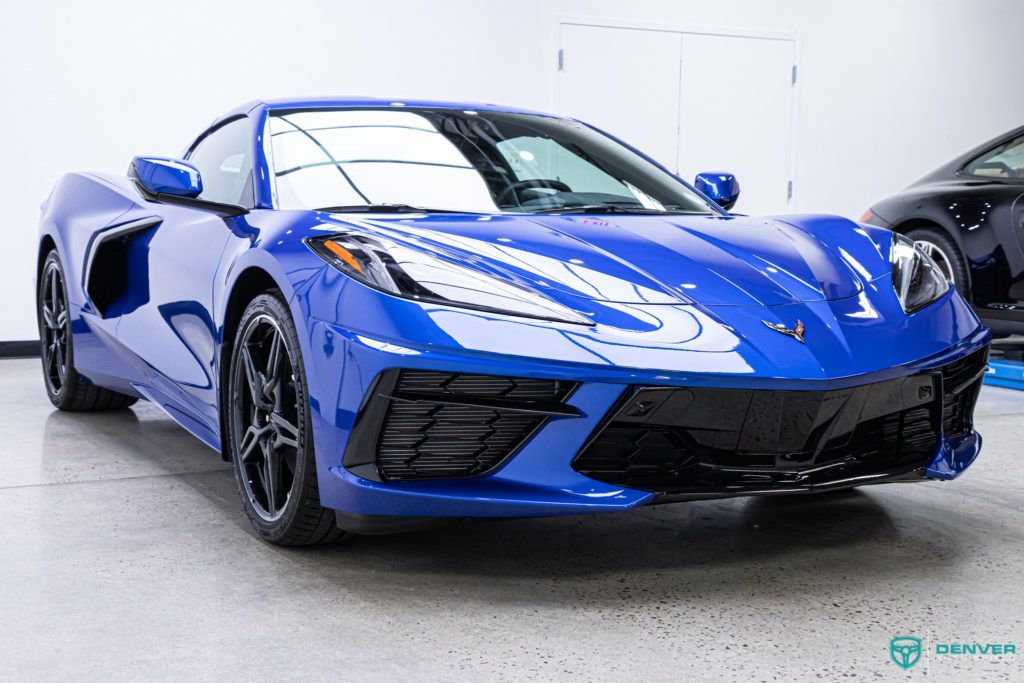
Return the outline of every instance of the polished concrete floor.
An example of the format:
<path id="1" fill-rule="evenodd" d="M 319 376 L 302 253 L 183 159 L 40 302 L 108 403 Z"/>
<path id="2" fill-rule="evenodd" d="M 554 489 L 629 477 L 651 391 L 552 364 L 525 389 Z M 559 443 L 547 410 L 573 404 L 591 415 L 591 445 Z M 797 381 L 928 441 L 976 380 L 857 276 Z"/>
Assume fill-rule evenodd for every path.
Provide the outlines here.
<path id="1" fill-rule="evenodd" d="M 889 638 L 910 633 L 936 641 L 1024 643 L 1024 393 L 985 387 L 976 420 L 987 441 L 983 457 L 956 483 L 895 484 L 822 497 L 735 500 L 674 505 L 595 517 L 463 524 L 419 534 L 364 538 L 336 546 L 297 550 L 273 548 L 254 537 L 242 513 L 231 472 L 219 457 L 146 403 L 116 414 L 66 414 L 53 411 L 42 390 L 37 360 L 2 360 L 0 375 L 0 680 L 277 679 L 363 680 L 383 676 L 415 680 L 517 679 L 776 680 L 913 677 L 1022 680 L 1024 657 L 929 656 L 908 673 L 888 662 Z"/>

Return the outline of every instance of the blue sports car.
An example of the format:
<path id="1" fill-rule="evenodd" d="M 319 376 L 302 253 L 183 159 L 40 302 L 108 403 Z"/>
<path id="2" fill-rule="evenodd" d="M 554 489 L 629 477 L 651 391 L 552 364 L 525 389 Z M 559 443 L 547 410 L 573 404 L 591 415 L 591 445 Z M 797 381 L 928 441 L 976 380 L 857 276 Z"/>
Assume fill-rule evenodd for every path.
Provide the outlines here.
<path id="1" fill-rule="evenodd" d="M 345 98 L 262 101 L 246 104 L 218 119 L 177 158 L 136 156 L 124 177 L 74 172 L 61 177 L 43 207 L 38 257 L 38 313 L 46 391 L 58 409 L 83 411 L 123 408 L 144 397 L 233 463 L 244 510 L 261 536 L 277 544 L 308 545 L 356 533 L 396 532 L 447 518 L 561 515 L 622 510 L 642 505 L 733 496 L 812 493 L 881 482 L 955 478 L 976 458 L 981 442 L 971 418 L 986 363 L 990 334 L 928 256 L 902 235 L 832 216 L 743 217 L 729 214 L 739 187 L 728 173 L 700 174 L 694 188 L 628 144 L 577 120 L 490 105 Z"/>

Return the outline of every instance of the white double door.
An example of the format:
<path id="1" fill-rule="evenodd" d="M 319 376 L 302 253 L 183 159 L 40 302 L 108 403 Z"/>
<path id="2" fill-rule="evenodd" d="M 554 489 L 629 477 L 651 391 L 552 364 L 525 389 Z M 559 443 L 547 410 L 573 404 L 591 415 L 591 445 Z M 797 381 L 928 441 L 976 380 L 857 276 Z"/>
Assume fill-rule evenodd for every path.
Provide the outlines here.
<path id="1" fill-rule="evenodd" d="M 560 26 L 558 101 L 560 113 L 585 120 L 640 149 L 691 182 L 697 172 L 729 171 L 737 176 L 741 187 L 741 197 L 734 211 L 749 214 L 786 213 L 793 205 L 795 41 L 788 39 L 613 27 L 565 23 Z"/>

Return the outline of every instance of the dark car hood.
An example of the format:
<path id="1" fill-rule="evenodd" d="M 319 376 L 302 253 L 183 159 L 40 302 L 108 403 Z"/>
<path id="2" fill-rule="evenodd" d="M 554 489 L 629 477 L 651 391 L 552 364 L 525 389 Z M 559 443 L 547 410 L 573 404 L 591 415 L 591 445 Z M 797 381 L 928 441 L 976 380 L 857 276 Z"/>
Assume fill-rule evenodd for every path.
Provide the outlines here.
<path id="1" fill-rule="evenodd" d="M 858 294 L 864 285 L 848 263 L 811 233 L 781 220 L 727 216 L 645 215 L 584 216 L 554 215 L 471 215 L 451 214 L 375 216 L 333 214 L 321 229 L 343 228 L 347 224 L 362 231 L 378 232 L 431 249 L 543 290 L 553 289 L 569 295 L 599 301 L 626 303 L 698 303 L 704 305 L 771 305 L 847 298 Z"/>

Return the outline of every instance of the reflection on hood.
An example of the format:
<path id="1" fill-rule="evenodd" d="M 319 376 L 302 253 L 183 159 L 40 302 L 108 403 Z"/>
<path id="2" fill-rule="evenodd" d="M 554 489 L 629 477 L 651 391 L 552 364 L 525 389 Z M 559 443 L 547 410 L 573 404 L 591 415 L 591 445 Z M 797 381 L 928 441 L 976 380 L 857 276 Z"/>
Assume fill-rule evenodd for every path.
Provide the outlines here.
<path id="1" fill-rule="evenodd" d="M 882 256 L 868 235 L 855 224 L 835 217 L 811 217 L 778 219 L 673 215 L 624 215 L 593 217 L 566 215 L 471 215 L 438 214 L 378 217 L 336 216 L 332 217 L 358 228 L 405 240 L 538 288 L 594 301 L 639 304 L 697 303 L 703 305 L 770 305 L 849 298 L 863 291 L 863 280 L 879 276 L 878 263 L 863 264 L 854 259 L 865 254 L 882 263 Z M 839 240 L 833 247 L 824 243 L 830 229 Z M 806 222 L 819 230 L 806 230 Z"/>

